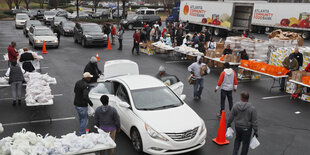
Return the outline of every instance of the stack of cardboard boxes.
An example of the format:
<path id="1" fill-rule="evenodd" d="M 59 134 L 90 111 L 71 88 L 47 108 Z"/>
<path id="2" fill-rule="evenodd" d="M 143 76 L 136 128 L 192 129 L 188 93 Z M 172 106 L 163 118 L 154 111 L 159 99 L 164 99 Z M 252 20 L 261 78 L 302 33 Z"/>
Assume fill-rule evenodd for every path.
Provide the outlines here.
<path id="1" fill-rule="evenodd" d="M 301 38 L 301 34 L 293 32 L 288 32 L 290 31 L 284 32 L 280 29 L 279 29 L 271 32 L 268 36 L 270 45 L 271 45 L 277 48 L 280 47 L 293 47 L 299 45 L 297 46 L 302 46 L 304 41 L 302 37 Z"/>

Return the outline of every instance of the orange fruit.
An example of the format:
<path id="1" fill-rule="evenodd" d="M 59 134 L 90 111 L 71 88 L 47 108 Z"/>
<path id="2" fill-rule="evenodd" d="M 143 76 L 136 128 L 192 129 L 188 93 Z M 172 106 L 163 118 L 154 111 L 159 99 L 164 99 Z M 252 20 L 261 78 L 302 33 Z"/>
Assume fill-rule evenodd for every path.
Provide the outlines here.
<path id="1" fill-rule="evenodd" d="M 189 6 L 186 4 L 184 7 L 183 11 L 184 15 L 187 15 L 189 12 Z"/>

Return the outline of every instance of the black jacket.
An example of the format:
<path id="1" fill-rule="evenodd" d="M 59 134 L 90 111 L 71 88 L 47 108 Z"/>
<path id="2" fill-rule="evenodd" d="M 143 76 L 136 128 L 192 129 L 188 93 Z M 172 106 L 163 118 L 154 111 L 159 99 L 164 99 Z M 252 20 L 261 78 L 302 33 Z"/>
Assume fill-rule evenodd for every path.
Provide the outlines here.
<path id="1" fill-rule="evenodd" d="M 303 66 L 303 54 L 299 52 L 297 54 L 293 53 L 294 57 L 298 62 L 299 67 L 300 66 Z"/>
<path id="2" fill-rule="evenodd" d="M 23 62 L 22 68 L 26 71 L 31 72 L 35 70 L 34 66 L 33 66 L 31 61 L 35 59 L 34 58 L 32 54 L 33 53 L 23 53 L 22 55 L 21 53 L 20 60 L 18 61 Z"/>
<path id="3" fill-rule="evenodd" d="M 9 84 L 13 83 L 14 82 L 22 81 L 23 82 L 25 81 L 24 78 L 21 68 L 18 66 L 11 66 L 10 69 L 9 80 Z"/>
<path id="4" fill-rule="evenodd" d="M 89 95 L 89 87 L 86 80 L 84 79 L 80 79 L 82 80 L 77 81 L 75 85 L 74 92 L 75 92 L 74 105 L 80 107 L 87 107 L 88 105 L 93 106 L 93 104 L 89 98 L 88 93 Z"/>
<path id="5" fill-rule="evenodd" d="M 231 49 L 227 49 L 225 48 L 223 52 L 223 55 L 232 54 L 232 50 Z"/>
<path id="6" fill-rule="evenodd" d="M 199 42 L 198 45 L 198 51 L 202 53 L 206 52 L 205 51 L 204 42 Z"/>
<path id="7" fill-rule="evenodd" d="M 91 83 L 96 82 L 97 82 L 98 77 L 99 79 L 99 74 L 103 73 L 99 70 L 97 63 L 92 63 L 90 62 L 85 66 L 84 73 L 87 72 L 89 72 L 92 76 L 93 74 L 93 76 L 90 81 Z"/>

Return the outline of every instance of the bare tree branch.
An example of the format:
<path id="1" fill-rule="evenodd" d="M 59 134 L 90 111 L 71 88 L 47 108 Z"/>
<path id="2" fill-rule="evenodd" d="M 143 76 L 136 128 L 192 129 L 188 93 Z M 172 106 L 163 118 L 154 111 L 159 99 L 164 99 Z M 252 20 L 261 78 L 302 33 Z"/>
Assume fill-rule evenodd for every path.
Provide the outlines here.
<path id="1" fill-rule="evenodd" d="M 29 9 L 29 5 L 31 1 L 32 0 L 24 0 L 24 1 L 26 5 L 26 9 L 28 10 Z"/>
<path id="2" fill-rule="evenodd" d="M 10 10 L 12 9 L 12 5 L 13 1 L 11 0 L 6 0 L 6 2 Z"/>
<path id="3" fill-rule="evenodd" d="M 13 0 L 14 3 L 16 8 L 19 9 L 20 6 L 19 6 L 22 1 L 23 0 Z"/>
<path id="4" fill-rule="evenodd" d="M 94 11 L 96 12 L 97 10 L 98 5 L 100 1 L 101 0 L 92 0 L 93 4 Z"/>

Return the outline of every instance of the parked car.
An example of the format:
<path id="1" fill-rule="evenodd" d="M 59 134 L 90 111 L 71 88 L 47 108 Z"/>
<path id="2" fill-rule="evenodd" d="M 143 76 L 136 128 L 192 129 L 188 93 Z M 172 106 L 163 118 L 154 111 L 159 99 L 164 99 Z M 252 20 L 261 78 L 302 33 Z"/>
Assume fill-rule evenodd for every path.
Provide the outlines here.
<path id="1" fill-rule="evenodd" d="M 38 9 L 37 12 L 36 19 L 39 20 L 43 20 L 45 10 L 43 9 Z"/>
<path id="2" fill-rule="evenodd" d="M 120 18 L 121 18 L 123 14 L 123 10 L 119 10 L 119 16 L 116 9 L 116 11 L 112 14 L 113 18 L 113 19 Z"/>
<path id="3" fill-rule="evenodd" d="M 157 14 L 159 12 L 164 12 L 164 8 L 157 8 L 156 10 Z"/>
<path id="4" fill-rule="evenodd" d="M 56 15 L 58 17 L 65 17 L 65 19 L 68 15 L 68 12 L 65 10 L 61 10 L 57 12 Z"/>
<path id="5" fill-rule="evenodd" d="M 26 21 L 30 19 L 28 15 L 29 14 L 23 13 L 18 13 L 17 15 L 16 13 L 15 20 L 15 27 L 18 28 L 23 28 L 25 24 Z"/>
<path id="6" fill-rule="evenodd" d="M 104 66 L 105 76 L 103 80 L 97 83 L 90 85 L 90 91 L 89 96 L 94 105 L 93 107 L 96 108 L 102 105 L 100 98 L 103 95 L 109 95 L 109 105 L 116 109 L 120 117 L 121 127 L 122 131 L 130 138 L 134 149 L 138 152 L 144 152 L 150 154 L 179 154 L 195 150 L 200 148 L 205 144 L 206 140 L 207 130 L 204 121 L 184 102 L 185 96 L 183 95 L 179 96 L 175 94 L 173 90 L 167 86 L 161 81 L 149 75 L 140 75 L 137 63 L 127 60 L 114 60 L 110 61 L 107 61 Z"/>
<path id="7" fill-rule="evenodd" d="M 28 12 L 25 8 L 20 6 L 21 7 L 17 8 L 16 7 L 12 9 L 12 13 L 15 15 L 19 13 L 27 13 Z"/>
<path id="8" fill-rule="evenodd" d="M 123 20 L 121 21 L 121 25 L 125 27 L 125 28 L 132 29 L 139 28 L 143 27 L 143 24 L 144 22 L 150 25 L 152 25 L 156 23 L 156 21 L 160 24 L 161 24 L 161 20 L 160 16 L 156 15 L 137 15 L 132 18 L 133 19 Z"/>
<path id="9" fill-rule="evenodd" d="M 35 50 L 38 47 L 42 47 L 43 45 L 43 41 L 45 41 L 46 48 L 47 47 L 54 47 L 58 48 L 59 44 L 58 38 L 57 38 L 56 34 L 54 34 L 52 30 L 49 28 L 45 26 L 31 26 L 28 33 L 29 39 L 29 44 L 31 44 Z"/>
<path id="10" fill-rule="evenodd" d="M 89 16 L 86 12 L 80 11 L 79 12 L 79 18 L 81 19 L 85 18 L 89 18 Z M 77 17 L 77 12 L 76 11 L 71 14 L 68 14 L 68 17 L 66 18 L 71 19 L 76 19 Z"/>
<path id="11" fill-rule="evenodd" d="M 156 15 L 157 13 L 155 9 L 140 9 L 136 11 L 136 14 L 141 15 Z"/>
<path id="12" fill-rule="evenodd" d="M 73 36 L 74 32 L 75 23 L 71 21 L 63 21 L 58 25 L 58 29 L 60 33 L 64 36 Z"/>
<path id="13" fill-rule="evenodd" d="M 56 12 L 54 11 L 45 11 L 44 14 L 43 20 L 45 24 L 50 24 L 53 19 L 56 15 Z"/>
<path id="14" fill-rule="evenodd" d="M 101 26 L 95 23 L 76 23 L 75 27 L 74 28 L 74 42 L 77 43 L 81 43 L 83 47 L 86 47 L 90 45 L 99 45 L 107 46 L 108 42 L 108 40 L 107 35 L 103 33 Z"/>
<path id="15" fill-rule="evenodd" d="M 23 32 L 26 37 L 28 37 L 28 32 L 31 26 L 42 26 L 41 22 L 38 20 L 27 20 L 23 29 Z"/>
<path id="16" fill-rule="evenodd" d="M 37 14 L 37 10 L 30 10 L 28 11 L 28 15 L 32 21 L 33 20 L 36 18 Z"/>
<path id="17" fill-rule="evenodd" d="M 51 22 L 51 27 L 52 29 L 56 29 L 60 22 L 65 21 L 66 21 L 68 20 L 64 17 L 56 17 L 58 16 L 54 17 L 52 21 Z"/>
<path id="18" fill-rule="evenodd" d="M 103 12 L 102 11 L 98 11 L 96 12 L 95 12 L 89 15 L 92 16 L 90 17 L 97 19 L 95 18 L 100 19 L 102 16 Z"/>

